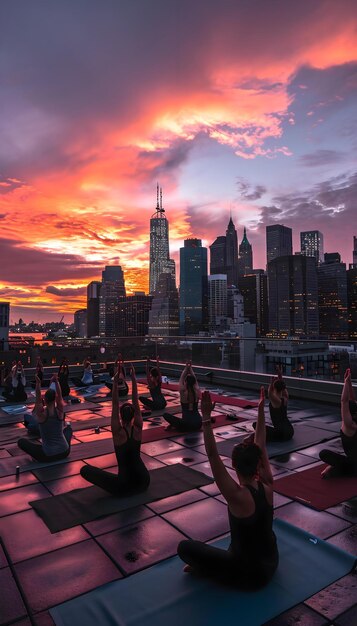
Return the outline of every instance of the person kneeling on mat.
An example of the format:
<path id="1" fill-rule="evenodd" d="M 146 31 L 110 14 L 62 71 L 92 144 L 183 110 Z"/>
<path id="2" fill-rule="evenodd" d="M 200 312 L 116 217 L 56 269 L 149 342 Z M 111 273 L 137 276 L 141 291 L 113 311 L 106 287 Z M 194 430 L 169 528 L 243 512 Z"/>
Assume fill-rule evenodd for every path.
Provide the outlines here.
<path id="1" fill-rule="evenodd" d="M 320 475 L 324 478 L 343 476 L 357 476 L 357 404 L 351 380 L 351 372 L 348 368 L 345 373 L 343 390 L 341 397 L 341 415 L 342 421 L 340 433 L 341 442 L 345 453 L 345 455 L 326 449 L 321 450 L 319 455 L 321 460 L 329 465 Z"/>
<path id="2" fill-rule="evenodd" d="M 138 399 L 137 384 L 134 367 L 130 365 L 130 372 L 132 387 L 132 404 L 127 402 L 120 406 L 117 387 L 118 383 L 119 371 L 115 373 L 113 382 L 111 428 L 115 452 L 118 465 L 118 476 L 106 471 L 90 465 L 85 465 L 80 469 L 81 476 L 91 483 L 117 496 L 126 496 L 145 491 L 150 483 L 150 476 L 140 454 L 143 421 Z"/>
<path id="3" fill-rule="evenodd" d="M 206 451 L 216 483 L 227 502 L 231 537 L 229 550 L 223 550 L 195 540 L 183 540 L 178 546 L 178 554 L 187 565 L 184 570 L 208 576 L 222 582 L 236 585 L 241 588 L 253 590 L 267 585 L 277 569 L 279 560 L 276 538 L 272 528 L 273 518 L 273 478 L 266 449 L 266 435 L 264 409 L 265 394 L 264 387 L 261 387 L 257 424 L 253 443 L 243 443 L 235 446 L 232 453 L 232 465 L 237 475 L 239 484 L 232 478 L 219 456 L 211 425 L 212 400 L 208 391 L 203 391 L 201 407 L 203 417 L 204 439 Z"/>
<path id="4" fill-rule="evenodd" d="M 163 418 L 174 428 L 180 431 L 195 431 L 200 430 L 202 423 L 202 418 L 198 409 L 198 401 L 200 396 L 200 392 L 197 380 L 192 369 L 191 362 L 187 362 L 179 381 L 179 387 L 182 412 L 182 418 L 166 413 L 163 414 Z"/>
<path id="5" fill-rule="evenodd" d="M 54 375 L 51 380 L 55 385 L 55 390 L 51 389 L 47 389 L 44 396 L 44 404 L 41 395 L 41 380 L 36 375 L 36 395 L 35 412 L 42 441 L 42 445 L 28 440 L 25 438 L 18 439 L 18 446 L 36 460 L 41 462 L 48 461 L 56 461 L 67 457 L 70 452 L 70 443 L 72 435 L 72 429 L 69 425 L 65 425 L 64 416 L 64 408 L 61 390 L 57 375 Z"/>
<path id="6" fill-rule="evenodd" d="M 149 390 L 151 394 L 151 399 L 144 396 L 140 396 L 139 399 L 146 408 L 151 411 L 160 410 L 164 409 L 167 403 L 161 389 L 162 379 L 161 373 L 159 365 L 159 358 L 157 358 L 157 366 L 150 369 L 149 364 L 150 362 L 148 357 L 147 359 L 146 368 L 147 382 Z"/>

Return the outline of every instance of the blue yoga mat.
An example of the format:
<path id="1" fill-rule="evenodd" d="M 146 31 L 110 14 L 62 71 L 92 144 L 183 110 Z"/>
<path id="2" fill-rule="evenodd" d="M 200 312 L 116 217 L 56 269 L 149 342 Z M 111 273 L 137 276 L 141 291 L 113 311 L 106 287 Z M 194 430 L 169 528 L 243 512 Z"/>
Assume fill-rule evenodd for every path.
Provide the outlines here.
<path id="1" fill-rule="evenodd" d="M 222 587 L 206 579 L 200 579 L 182 572 L 183 562 L 177 557 L 171 558 L 130 577 L 107 584 L 91 592 L 53 608 L 49 611 L 57 626 L 72 626 L 79 623 L 88 626 L 169 626 L 216 626 L 221 623 L 227 626 L 247 625 L 259 626 L 306 599 L 349 572 L 354 567 L 355 557 L 281 520 L 275 520 L 274 525 L 278 540 L 280 559 L 279 567 L 273 579 L 267 587 L 257 592 L 243 592 Z M 227 548 L 229 541 L 227 537 L 212 544 L 221 548 Z"/>

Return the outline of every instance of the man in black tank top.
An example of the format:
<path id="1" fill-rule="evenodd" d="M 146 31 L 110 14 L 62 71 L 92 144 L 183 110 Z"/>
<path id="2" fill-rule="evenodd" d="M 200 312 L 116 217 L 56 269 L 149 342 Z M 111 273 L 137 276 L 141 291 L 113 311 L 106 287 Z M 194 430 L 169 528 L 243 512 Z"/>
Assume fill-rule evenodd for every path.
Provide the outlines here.
<path id="1" fill-rule="evenodd" d="M 265 444 L 266 436 L 264 410 L 265 391 L 262 386 L 260 397 L 257 425 L 253 443 L 238 444 L 232 452 L 232 465 L 237 474 L 238 483 L 232 478 L 219 456 L 211 425 L 211 414 L 213 406 L 209 392 L 203 392 L 201 408 L 203 417 L 204 440 L 214 479 L 227 502 L 231 536 L 231 543 L 228 550 L 221 550 L 201 542 L 189 540 L 181 542 L 178 547 L 178 554 L 187 564 L 185 568 L 186 573 L 193 571 L 229 584 L 233 584 L 245 589 L 256 589 L 268 584 L 277 569 L 279 559 L 275 535 L 272 528 L 273 518 L 273 479 Z"/>
<path id="2" fill-rule="evenodd" d="M 321 450 L 320 455 L 320 459 L 329 465 L 321 473 L 323 478 L 342 476 L 357 476 L 357 405 L 354 390 L 352 386 L 350 369 L 346 369 L 343 389 L 341 397 L 341 415 L 342 421 L 340 433 L 341 441 L 345 455 L 339 454 L 333 451 L 326 449 Z"/>

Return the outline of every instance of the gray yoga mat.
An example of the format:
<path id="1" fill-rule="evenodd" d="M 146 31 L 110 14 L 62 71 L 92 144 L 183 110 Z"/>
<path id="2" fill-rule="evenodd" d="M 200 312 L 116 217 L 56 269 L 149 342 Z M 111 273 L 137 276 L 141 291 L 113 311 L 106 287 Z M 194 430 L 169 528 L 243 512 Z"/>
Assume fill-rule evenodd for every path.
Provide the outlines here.
<path id="1" fill-rule="evenodd" d="M 336 437 L 336 433 L 332 431 L 315 428 L 311 426 L 303 425 L 297 424 L 299 425 L 294 425 L 294 436 L 291 440 L 284 442 L 267 442 L 267 448 L 269 457 L 273 457 L 302 449 L 324 441 L 327 441 Z M 217 448 L 219 453 L 225 456 L 231 456 L 234 445 L 242 442 L 247 435 L 245 433 L 237 437 L 228 439 L 217 444 Z"/>
<path id="2" fill-rule="evenodd" d="M 220 624 L 227 626 L 260 626 L 308 598 L 351 571 L 355 562 L 355 557 L 281 520 L 275 520 L 274 529 L 277 536 L 280 560 L 278 569 L 270 583 L 261 590 L 254 592 L 245 592 L 219 585 L 209 579 L 182 573 L 183 564 L 179 557 L 173 557 L 129 577 L 109 583 L 51 609 L 50 613 L 57 626 L 72 626 L 79 623 L 88 626 L 176 626 L 189 625 L 216 626 Z M 228 549 L 229 537 L 213 542 L 214 547 Z"/>
<path id="3" fill-rule="evenodd" d="M 52 533 L 58 532 L 94 520 L 98 518 L 151 502 L 165 498 L 212 483 L 214 480 L 202 473 L 180 464 L 176 464 L 156 469 L 150 472 L 151 481 L 148 489 L 142 493 L 127 497 L 117 497 L 109 494 L 102 489 L 96 486 L 71 491 L 64 494 L 30 502 L 32 506 L 44 521 Z"/>

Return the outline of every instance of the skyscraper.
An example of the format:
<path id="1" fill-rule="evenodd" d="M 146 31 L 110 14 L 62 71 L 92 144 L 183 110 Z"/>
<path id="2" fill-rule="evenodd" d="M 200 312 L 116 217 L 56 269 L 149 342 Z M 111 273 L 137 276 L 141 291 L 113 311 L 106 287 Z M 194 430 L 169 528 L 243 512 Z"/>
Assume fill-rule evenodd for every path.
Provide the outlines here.
<path id="1" fill-rule="evenodd" d="M 247 238 L 246 232 L 246 228 L 244 226 L 244 231 L 243 238 L 239 246 L 238 273 L 239 277 L 244 276 L 252 271 L 253 267 L 253 260 L 252 247 Z"/>
<path id="2" fill-rule="evenodd" d="M 354 236 L 353 239 L 353 265 L 356 266 L 357 266 L 357 236 Z"/>
<path id="3" fill-rule="evenodd" d="M 269 332 L 275 335 L 306 337 L 317 337 L 319 333 L 318 302 L 318 290 L 316 262 L 314 258 L 301 255 L 288 255 L 290 256 L 277 257 L 268 263 L 269 314 Z"/>
<path id="4" fill-rule="evenodd" d="M 162 273 L 157 284 L 152 303 L 151 310 L 149 314 L 149 335 L 162 336 L 177 336 L 179 333 L 179 303 L 178 292 L 173 275 L 170 273 Z"/>
<path id="5" fill-rule="evenodd" d="M 224 329 L 227 324 L 227 276 L 223 274 L 214 274 L 209 276 L 208 277 L 209 299 L 209 329 L 213 332 L 218 329 L 224 330 Z"/>
<path id="6" fill-rule="evenodd" d="M 266 236 L 267 258 L 267 264 L 274 259 L 279 257 L 292 255 L 292 229 L 279 224 L 275 224 L 266 227 Z"/>
<path id="7" fill-rule="evenodd" d="M 126 296 L 124 276 L 121 266 L 106 266 L 102 273 L 102 283 L 100 291 L 99 316 L 99 334 L 103 337 L 108 337 L 119 336 L 119 303 L 120 299 Z"/>
<path id="8" fill-rule="evenodd" d="M 317 230 L 311 231 L 304 231 L 300 233 L 300 237 L 301 253 L 306 256 L 315 257 L 318 263 L 322 263 L 324 259 L 324 251 L 323 234 Z"/>
<path id="9" fill-rule="evenodd" d="M 226 269 L 226 236 L 218 236 L 214 242 L 209 246 L 210 250 L 210 274 L 224 274 Z"/>
<path id="10" fill-rule="evenodd" d="M 162 190 L 157 184 L 157 201 L 156 210 L 150 220 L 150 258 L 149 281 L 149 290 L 151 295 L 153 295 L 161 273 L 169 271 L 172 271 L 172 263 L 169 257 L 169 224 L 165 214 L 165 210 L 162 205 Z"/>
<path id="11" fill-rule="evenodd" d="M 9 330 L 10 303 L 2 301 L 0 304 L 0 350 L 8 350 L 9 348 L 8 342 Z"/>
<path id="12" fill-rule="evenodd" d="M 225 270 L 224 272 L 227 276 L 227 285 L 237 285 L 238 281 L 238 243 L 237 232 L 231 217 L 230 218 L 226 232 L 226 255 Z"/>
<path id="13" fill-rule="evenodd" d="M 202 241 L 198 239 L 188 239 L 184 241 L 184 247 L 180 249 L 180 333 L 186 335 L 193 334 L 197 334 L 201 331 L 207 331 L 208 327 L 208 290 L 207 267 L 207 249 L 202 246 Z"/>
<path id="14" fill-rule="evenodd" d="M 258 337 L 259 336 L 264 336 L 268 331 L 269 326 L 268 311 L 268 296 L 267 277 L 263 270 L 261 270 L 241 277 L 239 281 L 239 289 L 243 297 L 244 303 L 244 309 L 245 317 L 249 319 L 250 323 L 255 324 Z"/>
<path id="15" fill-rule="evenodd" d="M 348 316 L 348 334 L 351 339 L 357 340 L 357 263 L 350 265 L 350 270 L 347 270 L 347 294 Z"/>
<path id="16" fill-rule="evenodd" d="M 119 300 L 119 336 L 124 337 L 145 337 L 148 333 L 149 312 L 150 312 L 152 301 L 152 296 L 144 294 L 146 293 L 139 291 L 132 294 L 134 295 L 124 297 Z"/>
<path id="17" fill-rule="evenodd" d="M 93 281 L 87 285 L 87 337 L 99 336 L 99 314 L 100 292 L 101 287 L 102 283 L 98 281 Z"/>
<path id="18" fill-rule="evenodd" d="M 87 310 L 85 309 L 79 309 L 81 310 L 77 310 L 74 314 L 74 327 L 75 333 L 77 337 L 83 338 L 87 337 Z"/>
<path id="19" fill-rule="evenodd" d="M 347 280 L 346 265 L 341 262 L 341 258 L 339 253 L 325 253 L 324 258 L 324 263 L 320 264 L 318 270 L 319 304 L 320 335 L 333 339 L 344 339 L 348 337 L 347 295 Z"/>

